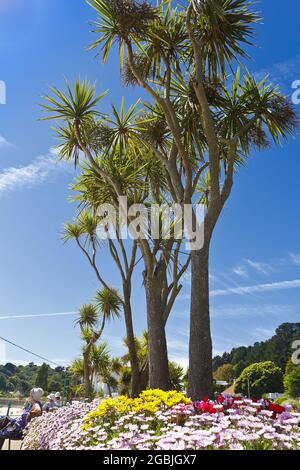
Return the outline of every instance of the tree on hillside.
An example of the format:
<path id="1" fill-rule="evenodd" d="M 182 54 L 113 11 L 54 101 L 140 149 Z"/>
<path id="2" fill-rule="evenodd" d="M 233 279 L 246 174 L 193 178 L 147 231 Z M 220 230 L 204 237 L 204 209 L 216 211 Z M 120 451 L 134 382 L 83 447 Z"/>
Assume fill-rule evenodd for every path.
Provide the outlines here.
<path id="1" fill-rule="evenodd" d="M 270 361 L 262 362 L 253 364 L 244 369 L 242 373 L 235 383 L 235 389 L 236 393 L 240 393 L 247 397 L 249 392 L 252 397 L 260 398 L 267 393 L 279 393 L 283 392 L 283 376 L 280 368 Z"/>
<path id="2" fill-rule="evenodd" d="M 107 165 L 116 162 L 126 169 L 126 158 L 147 154 L 157 168 L 161 168 L 166 182 L 166 188 L 173 201 L 182 206 L 199 201 L 206 205 L 203 248 L 191 251 L 191 288 L 189 394 L 194 400 L 213 393 L 212 352 L 209 300 L 209 258 L 211 241 L 215 228 L 233 188 L 234 178 L 239 166 L 245 163 L 256 149 L 264 149 L 272 141 L 278 143 L 292 134 L 297 124 L 296 114 L 288 100 L 266 79 L 259 81 L 247 71 L 243 75 L 236 65 L 238 60 L 247 57 L 246 49 L 251 44 L 255 24 L 260 20 L 248 0 L 193 0 L 179 8 L 174 8 L 172 0 L 159 2 L 155 7 L 151 1 L 119 0 L 88 0 L 98 16 L 94 29 L 97 38 L 93 47 L 100 48 L 105 62 L 114 46 L 119 46 L 122 75 L 125 85 L 139 85 L 148 95 L 150 102 L 129 107 L 129 113 L 121 112 L 121 120 L 113 107 L 113 116 L 104 123 L 97 108 L 100 98 L 95 98 L 94 88 L 78 84 L 75 88 L 75 98 L 69 89 L 68 96 L 54 89 L 55 98 L 47 98 L 52 118 L 63 119 L 65 124 L 58 130 L 66 143 L 61 152 L 61 157 L 78 159 L 83 154 L 91 171 L 117 195 L 132 194 L 126 180 L 120 180 L 119 172 L 107 171 Z M 172 247 L 160 244 L 152 250 L 146 240 L 139 243 L 145 263 L 144 282 L 147 300 L 150 386 L 168 387 L 168 360 L 161 291 L 160 287 L 166 276 L 166 261 L 172 252 Z M 192 239 L 191 229 L 199 229 L 195 213 L 187 238 Z"/>
<path id="3" fill-rule="evenodd" d="M 6 392 L 7 390 L 7 376 L 4 374 L 0 372 L 0 392 Z"/>
<path id="4" fill-rule="evenodd" d="M 247 347 L 243 346 L 237 348 L 233 348 L 230 353 L 226 352 L 221 356 L 214 357 L 213 362 L 213 370 L 215 371 L 222 365 L 230 363 L 234 366 L 236 377 L 240 375 L 243 369 L 255 362 L 268 361 L 272 361 L 281 368 L 284 373 L 285 371 L 287 362 L 288 360 L 288 365 L 293 352 L 292 347 L 293 342 L 299 338 L 300 332 L 300 323 L 285 323 L 276 328 L 275 334 L 268 340 L 261 342 L 257 342 L 253 345 Z"/>
<path id="5" fill-rule="evenodd" d="M 36 383 L 35 381 L 36 386 L 41 388 L 45 391 L 49 390 L 48 389 L 48 383 L 49 371 L 49 367 L 48 365 L 44 363 L 38 370 L 36 378 Z"/>
<path id="6" fill-rule="evenodd" d="M 300 398 L 300 366 L 298 365 L 293 364 L 292 360 L 290 359 L 287 364 L 285 373 L 284 378 L 284 390 L 286 395 L 292 398 Z"/>
<path id="7" fill-rule="evenodd" d="M 219 381 L 224 381 L 228 383 L 229 384 L 233 383 L 233 381 L 235 377 L 235 373 L 234 366 L 230 364 L 225 364 L 221 366 L 214 372 L 214 380 Z"/>

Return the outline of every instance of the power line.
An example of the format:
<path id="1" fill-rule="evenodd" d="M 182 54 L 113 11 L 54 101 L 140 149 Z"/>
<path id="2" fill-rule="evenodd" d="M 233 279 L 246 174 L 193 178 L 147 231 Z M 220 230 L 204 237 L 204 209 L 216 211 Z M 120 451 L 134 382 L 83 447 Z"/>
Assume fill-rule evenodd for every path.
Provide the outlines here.
<path id="1" fill-rule="evenodd" d="M 62 367 L 61 365 L 44 357 L 33 352 L 23 347 L 18 345 L 11 341 L 7 340 L 7 339 L 0 336 L 0 340 L 1 340 L 23 351 L 42 360 L 54 365 L 58 367 Z"/>

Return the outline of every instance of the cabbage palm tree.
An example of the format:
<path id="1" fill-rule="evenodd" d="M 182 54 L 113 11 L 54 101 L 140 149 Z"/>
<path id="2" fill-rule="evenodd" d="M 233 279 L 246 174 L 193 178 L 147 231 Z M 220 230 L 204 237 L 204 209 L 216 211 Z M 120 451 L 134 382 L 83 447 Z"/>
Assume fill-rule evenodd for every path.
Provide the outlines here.
<path id="1" fill-rule="evenodd" d="M 97 38 L 91 48 L 100 48 L 105 62 L 115 45 L 119 46 L 123 80 L 128 85 L 138 85 L 147 93 L 152 102 L 146 106 L 152 118 L 150 122 L 165 122 L 166 130 L 162 144 L 159 134 L 150 132 L 147 126 L 138 132 L 140 141 L 152 152 L 165 168 L 169 191 L 178 204 L 190 204 L 196 199 L 203 199 L 198 182 L 208 173 L 205 198 L 206 207 L 203 247 L 191 251 L 191 284 L 189 394 L 194 400 L 213 394 L 212 345 L 210 326 L 209 285 L 209 259 L 212 236 L 225 205 L 231 194 L 238 166 L 246 161 L 256 149 L 261 150 L 273 142 L 278 143 L 293 133 L 298 123 L 295 111 L 290 103 L 268 79 L 258 81 L 246 70 L 242 75 L 236 64 L 247 57 L 247 51 L 252 44 L 255 24 L 261 19 L 253 9 L 253 4 L 247 0 L 190 0 L 179 8 L 174 8 L 171 0 L 157 2 L 129 0 L 88 0 L 98 16 L 93 30 Z M 198 225 L 194 217 L 194 228 Z M 234 72 L 228 77 L 229 69 Z M 178 94 L 179 88 L 185 92 Z"/>
<path id="2" fill-rule="evenodd" d="M 130 358 L 132 373 L 131 396 L 137 396 L 140 391 L 140 373 L 135 345 L 133 320 L 131 302 L 132 278 L 137 259 L 137 244 L 134 240 L 129 248 L 125 247 L 122 239 L 120 238 L 116 241 L 110 239 L 105 245 L 100 245 L 97 235 L 97 230 L 100 225 L 100 217 L 89 211 L 84 211 L 80 213 L 75 221 L 66 224 L 64 228 L 63 238 L 65 242 L 74 240 L 87 259 L 90 265 L 95 273 L 98 280 L 108 296 L 110 289 L 102 274 L 102 266 L 100 260 L 100 255 L 104 248 L 108 245 L 110 250 L 113 255 L 112 258 L 121 276 L 123 291 L 123 298 L 119 298 L 124 315 Z M 103 195 L 105 202 L 107 196 Z M 108 201 L 112 197 L 109 194 Z M 103 298 L 101 302 L 103 305 Z"/>
<path id="3" fill-rule="evenodd" d="M 124 107 L 117 116 L 114 108 L 107 124 L 97 108 L 102 96 L 95 98 L 95 89 L 77 81 L 73 92 L 68 85 L 66 94 L 54 89 L 52 97 L 47 97 L 46 111 L 64 123 L 57 128 L 61 141 L 60 153 L 63 158 L 73 158 L 76 162 L 82 154 L 88 167 L 83 177 L 86 181 L 84 200 L 96 202 L 99 194 L 109 196 L 114 200 L 119 196 L 127 195 L 134 201 L 144 195 L 143 182 L 147 181 L 149 190 L 154 198 L 166 196 L 182 206 L 201 199 L 206 205 L 203 247 L 191 251 L 191 282 L 189 394 L 194 400 L 213 393 L 212 354 L 209 296 L 209 260 L 211 240 L 217 223 L 230 196 L 239 166 L 245 163 L 256 149 L 262 150 L 273 142 L 279 143 L 293 133 L 297 125 L 296 114 L 290 103 L 268 79 L 258 81 L 247 71 L 241 72 L 236 65 L 247 56 L 246 50 L 252 44 L 255 25 L 260 19 L 249 0 L 191 0 L 179 8 L 174 8 L 171 0 L 157 2 L 129 0 L 88 0 L 97 15 L 93 33 L 98 36 L 91 48 L 99 48 L 105 62 L 115 45 L 119 47 L 123 82 L 127 85 L 140 86 L 148 95 L 151 102 L 134 104 L 126 114 Z M 149 364 L 150 386 L 169 388 L 168 358 L 164 322 L 162 285 L 166 286 L 166 271 L 175 246 L 161 243 L 150 247 L 147 240 L 138 243 L 145 263 L 144 284 L 146 290 L 149 342 Z M 148 170 L 157 168 L 163 177 L 163 190 L 153 177 L 148 177 Z M 148 155 L 148 167 L 143 159 L 143 155 Z M 195 215 L 192 228 L 198 227 Z"/>
<path id="4" fill-rule="evenodd" d="M 83 348 L 83 361 L 84 373 L 85 395 L 89 400 L 92 396 L 92 385 L 93 369 L 91 365 L 91 356 L 92 352 L 102 335 L 107 322 L 114 318 L 119 318 L 121 305 L 117 291 L 104 288 L 103 290 L 96 293 L 95 300 L 96 304 L 85 305 L 79 309 L 78 319 L 76 321 L 76 325 L 80 325 L 81 337 L 85 344 Z"/>
<path id="5" fill-rule="evenodd" d="M 86 158 L 87 164 L 83 163 L 83 171 L 76 182 L 75 189 L 79 194 L 77 198 L 83 206 L 95 211 L 102 204 L 106 202 L 117 204 L 117 197 L 127 196 L 130 202 L 150 204 L 153 200 L 160 203 L 167 197 L 166 190 L 167 186 L 166 173 L 161 162 L 155 157 L 152 148 L 146 149 L 141 142 L 141 130 L 147 128 L 151 139 L 151 134 L 164 136 L 164 127 L 161 122 L 152 124 L 153 119 L 146 116 L 141 118 L 137 110 L 138 102 L 126 112 L 123 102 L 119 114 L 113 106 L 113 118 L 107 118 L 106 123 L 97 120 L 98 113 L 93 117 L 89 114 L 89 120 L 81 120 L 80 103 L 76 102 L 80 84 L 76 83 L 73 92 L 68 86 L 68 98 L 60 91 L 54 90 L 54 98 L 46 97 L 48 104 L 44 108 L 55 118 L 61 117 L 66 127 L 59 126 L 58 133 L 61 141 L 59 151 L 62 158 L 71 158 L 81 152 Z M 139 239 L 138 244 L 145 263 L 144 287 L 146 292 L 149 341 L 149 365 L 150 387 L 155 388 L 169 389 L 170 385 L 169 379 L 167 347 L 165 326 L 175 301 L 182 288 L 180 281 L 189 264 L 189 255 L 182 264 L 179 258 L 181 240 L 156 240 L 152 243 L 145 239 Z M 109 240 L 110 251 L 120 270 L 123 281 L 123 288 L 126 292 L 124 298 L 130 295 L 131 289 L 128 278 L 125 277 L 113 242 Z M 66 239 L 73 237 L 78 242 L 80 237 L 86 233 L 80 225 L 69 224 L 66 228 Z M 67 98 L 70 102 L 69 110 L 74 108 L 73 119 L 69 121 L 69 112 L 63 118 L 63 110 Z M 88 259 L 94 268 L 95 242 L 91 240 L 94 254 Z M 88 94 L 89 98 L 93 104 L 98 99 Z M 130 264 L 129 273 L 131 277 L 134 265 Z M 171 280 L 167 269 L 173 270 Z M 121 244 L 121 251 L 124 255 L 124 248 Z M 98 279 L 103 283 L 98 271 Z M 133 336 L 129 344 L 133 345 Z M 129 318 L 129 313 L 124 317 Z M 121 237 L 117 241 L 121 243 Z"/>

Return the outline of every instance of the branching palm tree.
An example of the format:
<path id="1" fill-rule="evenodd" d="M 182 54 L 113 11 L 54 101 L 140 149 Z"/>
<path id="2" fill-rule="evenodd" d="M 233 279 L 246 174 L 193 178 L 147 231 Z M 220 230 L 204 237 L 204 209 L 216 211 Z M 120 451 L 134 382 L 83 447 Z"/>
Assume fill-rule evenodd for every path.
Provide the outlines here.
<path id="1" fill-rule="evenodd" d="M 262 149 L 273 142 L 279 143 L 293 133 L 298 123 L 295 112 L 290 103 L 268 79 L 258 81 L 247 71 L 241 72 L 237 66 L 251 44 L 255 25 L 260 19 L 249 0 L 191 0 L 181 7 L 175 8 L 171 0 L 157 2 L 129 0 L 88 0 L 97 15 L 94 32 L 98 36 L 91 48 L 99 48 L 105 61 L 116 44 L 119 48 L 123 80 L 128 85 L 138 85 L 149 95 L 150 103 L 135 104 L 126 112 L 123 104 L 119 114 L 114 107 L 112 115 L 105 124 L 97 106 L 102 96 L 96 98 L 94 88 L 78 81 L 73 92 L 68 85 L 66 95 L 53 88 L 53 98 L 47 97 L 46 111 L 59 122 L 58 133 L 62 143 L 61 158 L 83 158 L 83 172 L 78 183 L 82 198 L 80 202 L 95 210 L 105 194 L 114 203 L 118 197 L 126 195 L 135 202 L 174 201 L 182 206 L 200 200 L 206 204 L 203 247 L 191 251 L 191 285 L 189 394 L 194 400 L 213 394 L 212 355 L 209 298 L 209 262 L 210 246 L 215 227 L 230 195 L 239 166 L 245 163 L 255 149 Z M 140 240 L 139 245 L 145 264 L 144 285 L 146 291 L 149 344 L 149 367 L 150 385 L 167 389 L 170 385 L 165 323 L 180 289 L 179 246 L 173 239 L 169 243 Z M 158 185 L 154 176 L 155 167 L 163 177 Z M 168 283 L 168 269 L 174 267 L 175 275 Z M 197 227 L 195 215 L 193 228 Z M 142 157 L 147 154 L 147 163 Z"/>
<path id="2" fill-rule="evenodd" d="M 157 133 L 161 120 L 157 124 L 145 115 L 142 118 L 136 110 L 137 104 L 126 112 L 123 103 L 119 114 L 113 107 L 113 119 L 106 120 L 111 126 L 99 124 L 97 138 L 100 153 L 94 154 L 94 141 L 85 143 L 83 138 L 78 138 L 78 145 L 88 161 L 93 163 L 83 167 L 83 172 L 78 179 L 74 189 L 80 193 L 78 199 L 90 210 L 96 211 L 101 204 L 109 202 L 117 205 L 119 196 L 128 196 L 130 202 L 149 204 L 152 202 L 161 203 L 169 197 L 166 190 L 168 186 L 165 169 L 151 147 L 147 148 L 148 143 Z M 189 254 L 182 263 L 179 256 L 182 240 L 171 239 L 166 242 L 161 239 L 153 241 L 141 238 L 137 241 L 145 263 L 144 285 L 146 292 L 149 335 L 150 386 L 165 389 L 170 387 L 168 368 L 167 346 L 165 332 L 165 326 L 175 301 L 182 288 L 180 280 L 190 264 Z M 79 217 L 79 224 L 68 224 L 65 229 L 65 239 L 75 238 L 77 243 L 88 258 L 95 271 L 100 282 L 106 287 L 104 281 L 95 265 L 96 242 L 91 240 L 93 252 L 90 256 L 85 244 L 90 243 L 90 235 Z M 122 268 L 113 240 L 109 240 L 109 248 L 112 256 L 120 270 L 123 282 L 124 300 L 132 290 L 129 284 L 128 273 L 131 281 L 133 265 L 125 260 L 125 272 Z M 117 237 L 123 255 L 124 253 L 121 237 Z M 137 373 L 133 373 L 133 381 L 136 382 Z M 83 243 L 79 242 L 82 237 L 86 239 Z M 133 349 L 133 334 L 130 343 Z M 145 129 L 147 136 L 141 136 Z M 125 314 L 128 329 L 129 323 Z M 72 102 L 77 98 L 73 95 Z M 134 358 L 134 351 L 130 353 Z"/>
<path id="3" fill-rule="evenodd" d="M 125 83 L 138 85 L 147 93 L 152 101 L 151 112 L 154 120 L 158 118 L 157 109 L 164 118 L 169 132 L 167 151 L 162 147 L 159 141 L 149 140 L 146 129 L 140 133 L 140 138 L 161 162 L 166 170 L 170 194 L 178 204 L 191 204 L 195 196 L 206 203 L 204 243 L 202 248 L 191 252 L 192 271 L 189 388 L 189 394 L 194 400 L 213 393 L 212 364 L 212 345 L 210 329 L 209 290 L 209 262 L 210 244 L 215 227 L 232 190 L 235 176 L 240 164 L 245 163 L 255 149 L 263 149 L 272 142 L 278 143 L 293 133 L 298 123 L 295 111 L 279 90 L 266 79 L 258 81 L 246 71 L 242 76 L 236 65 L 243 58 L 247 57 L 246 48 L 252 44 L 255 24 L 260 21 L 259 15 L 253 10 L 253 4 L 247 0 L 191 0 L 180 9 L 174 8 L 171 0 L 157 2 L 156 8 L 151 1 L 141 3 L 134 0 L 89 0 L 97 15 L 95 33 L 98 37 L 92 47 L 102 48 L 102 55 L 105 60 L 116 43 L 119 47 Z M 204 195 L 199 181 L 207 173 Z M 233 73 L 234 78 L 226 76 L 229 69 L 238 71 Z M 163 35 L 163 29 L 168 23 L 168 31 Z M 185 91 L 178 95 L 178 86 Z"/>
<path id="4" fill-rule="evenodd" d="M 117 291 L 113 289 L 104 289 L 96 293 L 95 300 L 96 304 L 85 305 L 80 308 L 78 318 L 75 323 L 75 324 L 80 326 L 81 333 L 81 337 L 85 344 L 83 348 L 83 355 L 84 377 L 86 399 L 92 397 L 92 385 L 94 373 L 93 365 L 91 365 L 91 356 L 94 352 L 94 358 L 96 352 L 100 352 L 100 346 L 97 350 L 96 345 L 102 336 L 106 323 L 112 319 L 119 318 L 121 303 Z M 105 347 L 102 345 L 102 360 L 105 356 Z"/>
<path id="5" fill-rule="evenodd" d="M 101 251 L 108 246 L 121 277 L 123 290 L 123 299 L 118 296 L 123 310 L 125 321 L 126 331 L 129 347 L 132 372 L 132 388 L 131 392 L 133 396 L 137 396 L 140 391 L 140 373 L 134 339 L 134 332 L 131 301 L 132 279 L 134 269 L 137 263 L 137 243 L 133 241 L 129 248 L 125 247 L 122 239 L 120 238 L 116 241 L 109 239 L 107 243 L 100 244 L 97 235 L 97 231 L 101 224 L 100 217 L 89 211 L 82 211 L 74 222 L 68 223 L 64 226 L 63 240 L 66 241 L 74 240 L 87 259 L 104 291 L 98 300 L 102 305 L 104 301 L 104 296 L 113 298 L 111 300 L 116 302 L 116 291 L 110 288 L 105 280 L 101 270 L 100 255 Z M 103 192 L 99 196 L 99 185 L 97 185 L 97 195 L 103 201 L 111 201 L 112 195 L 107 192 L 107 185 L 103 187 Z M 95 199 L 95 193 L 89 183 L 89 190 Z M 81 183 L 77 183 L 77 187 Z M 85 198 L 86 193 L 84 189 Z"/>

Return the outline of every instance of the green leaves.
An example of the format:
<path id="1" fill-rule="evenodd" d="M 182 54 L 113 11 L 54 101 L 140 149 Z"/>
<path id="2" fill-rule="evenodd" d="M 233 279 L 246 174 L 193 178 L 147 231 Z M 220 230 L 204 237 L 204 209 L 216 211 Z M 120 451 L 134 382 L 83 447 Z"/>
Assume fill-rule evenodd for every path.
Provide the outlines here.
<path id="1" fill-rule="evenodd" d="M 106 91 L 100 95 L 96 96 L 95 84 L 93 85 L 86 81 L 76 80 L 72 89 L 66 80 L 66 92 L 61 91 L 56 88 L 50 88 L 52 92 L 52 96 L 47 96 L 44 98 L 47 104 L 42 105 L 43 111 L 50 115 L 42 119 L 61 121 L 55 129 L 59 143 L 57 147 L 58 152 L 61 159 L 70 160 L 74 160 L 76 166 L 78 162 L 82 145 L 90 148 L 94 151 L 95 143 L 95 128 L 98 126 L 99 118 L 106 116 L 95 108 L 107 93 Z"/>
<path id="2" fill-rule="evenodd" d="M 81 328 L 85 328 L 92 329 L 96 327 L 98 323 L 99 319 L 99 313 L 96 306 L 92 304 L 86 304 L 88 305 L 83 305 L 79 310 L 78 314 L 79 314 L 77 321 L 76 319 L 76 324 L 78 324 Z"/>
<path id="3" fill-rule="evenodd" d="M 104 317 L 108 320 L 114 318 L 119 318 L 121 309 L 122 303 L 117 290 L 112 288 L 108 289 L 107 287 L 96 293 L 95 299 L 96 305 L 98 309 Z"/>
<path id="4" fill-rule="evenodd" d="M 267 77 L 259 83 L 250 74 L 246 74 L 244 83 L 241 87 L 246 110 L 256 116 L 257 116 L 262 125 L 264 125 L 275 142 L 278 143 L 283 139 L 294 133 L 295 129 L 298 125 L 298 118 L 294 108 L 289 99 L 281 94 L 279 88 L 267 83 Z"/>
<path id="5" fill-rule="evenodd" d="M 86 81 L 80 81 L 79 79 L 75 81 L 73 91 L 71 88 L 67 80 L 66 83 L 66 93 L 57 89 L 58 88 L 50 87 L 50 89 L 54 96 L 45 96 L 46 105 L 41 105 L 44 111 L 51 115 L 45 118 L 45 120 L 65 120 L 81 122 L 93 119 L 97 116 L 102 116 L 104 115 L 96 111 L 95 107 L 99 102 L 108 92 L 105 92 L 99 96 L 95 96 L 95 84 L 93 85 Z"/>
<path id="6" fill-rule="evenodd" d="M 241 150 L 247 156 L 253 146 L 260 149 L 269 146 L 269 137 L 277 143 L 286 138 L 294 133 L 298 125 L 298 119 L 294 108 L 287 98 L 282 95 L 277 87 L 267 83 L 267 77 L 259 82 L 248 72 L 241 78 L 239 69 L 236 76 L 232 81 L 231 89 L 223 85 L 223 94 L 220 105 L 217 112 L 219 133 L 223 139 L 231 140 L 236 137 Z"/>
<path id="7" fill-rule="evenodd" d="M 144 38 L 151 23 L 155 20 L 157 13 L 150 3 L 146 1 L 139 2 L 134 0 L 87 0 L 87 3 L 98 13 L 98 20 L 93 23 L 95 28 L 93 32 L 101 37 L 93 43 L 90 48 L 93 49 L 101 46 L 103 62 L 106 62 L 111 48 L 114 42 L 117 41 L 120 48 L 121 64 L 124 56 L 124 45 L 127 40 L 139 40 Z"/>
<path id="8" fill-rule="evenodd" d="M 83 245 L 84 247 L 92 245 L 93 248 L 97 247 L 99 242 L 97 238 L 97 231 L 98 225 L 100 221 L 98 217 L 92 213 L 87 211 L 82 211 L 74 222 L 70 222 L 64 225 L 62 238 L 64 242 L 68 242 L 72 240 L 80 241 L 83 240 Z"/>
<path id="9" fill-rule="evenodd" d="M 196 12 L 196 16 L 195 33 L 201 44 L 203 58 L 205 62 L 205 68 L 208 75 L 216 76 L 220 73 L 225 77 L 227 66 L 240 57 L 247 57 L 246 46 L 253 45 L 252 41 L 254 34 L 254 25 L 260 21 L 260 16 L 251 9 L 255 3 L 247 0 L 206 0 L 203 2 L 199 2 L 199 7 Z"/>

